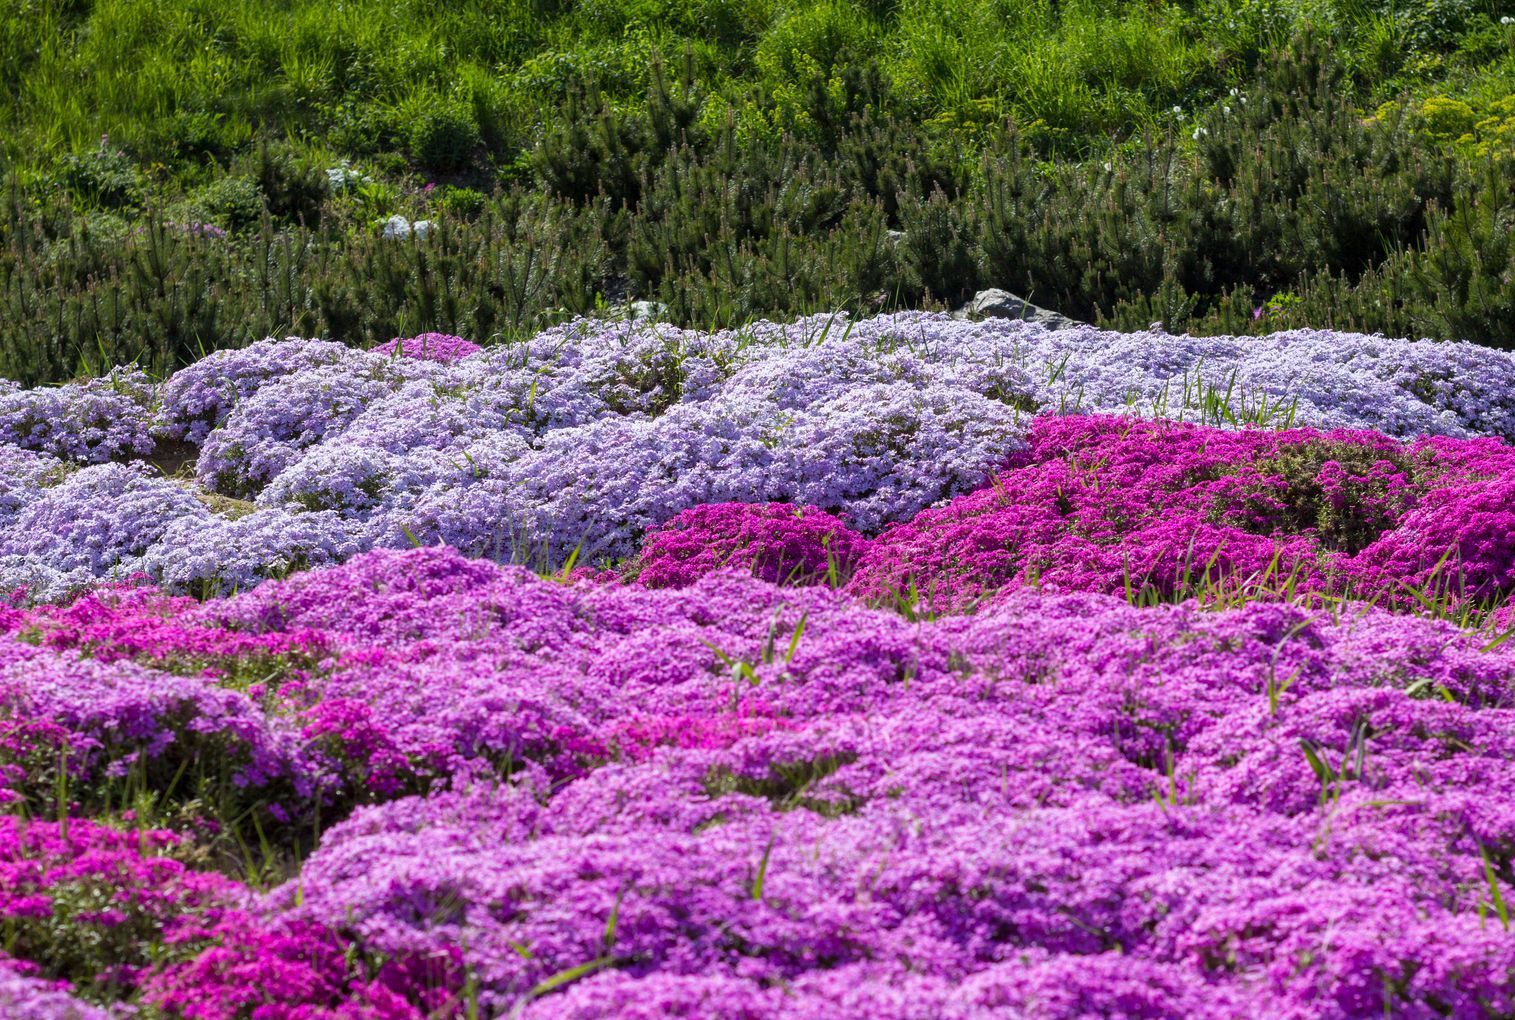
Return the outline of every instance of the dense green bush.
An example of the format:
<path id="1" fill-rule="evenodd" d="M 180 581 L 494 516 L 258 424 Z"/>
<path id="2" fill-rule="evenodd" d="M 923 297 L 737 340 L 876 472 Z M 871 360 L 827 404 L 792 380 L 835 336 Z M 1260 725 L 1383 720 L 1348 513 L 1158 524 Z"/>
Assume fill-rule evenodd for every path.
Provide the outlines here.
<path id="1" fill-rule="evenodd" d="M 472 108 L 457 101 L 433 101 L 416 104 L 408 113 L 407 143 L 410 156 L 422 167 L 438 171 L 456 170 L 468 165 L 482 142 L 480 130 Z"/>
<path id="2" fill-rule="evenodd" d="M 102 136 L 99 146 L 81 154 L 65 156 L 59 161 L 56 180 L 73 198 L 84 205 L 115 209 L 133 207 L 141 201 L 144 183 L 140 172 L 130 157 L 120 150 L 109 146 L 107 137 Z"/>

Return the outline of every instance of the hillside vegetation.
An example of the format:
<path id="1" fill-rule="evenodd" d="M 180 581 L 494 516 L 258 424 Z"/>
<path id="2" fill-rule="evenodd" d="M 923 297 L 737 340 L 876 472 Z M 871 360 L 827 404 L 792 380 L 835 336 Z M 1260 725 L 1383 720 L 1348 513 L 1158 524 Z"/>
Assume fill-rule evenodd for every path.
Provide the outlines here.
<path id="1" fill-rule="evenodd" d="M 1078 318 L 1129 329 L 1160 319 L 1172 330 L 1241 332 L 1309 324 L 1508 344 L 1515 330 L 1507 159 L 1515 148 L 1515 24 L 1499 2 L 1372 3 L 878 2 L 545 3 L 40 3 L 9 1 L 0 20 L 1 126 L 9 179 L 0 231 L 0 375 L 45 382 L 133 358 L 160 374 L 208 350 L 292 332 L 364 344 L 426 329 L 509 337 L 634 296 L 660 301 L 673 321 L 704 327 L 817 310 L 950 306 L 984 286 L 1003 286 Z M 436 224 L 426 238 L 384 239 L 380 228 L 393 215 Z"/>

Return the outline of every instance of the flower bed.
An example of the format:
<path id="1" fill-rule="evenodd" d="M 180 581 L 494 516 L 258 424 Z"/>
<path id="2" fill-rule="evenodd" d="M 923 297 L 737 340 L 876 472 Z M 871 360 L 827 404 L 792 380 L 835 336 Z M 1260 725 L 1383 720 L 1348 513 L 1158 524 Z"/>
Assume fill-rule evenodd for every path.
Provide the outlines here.
<path id="1" fill-rule="evenodd" d="M 846 513 L 848 526 L 870 535 L 981 485 L 1021 449 L 1034 413 L 1119 412 L 1223 426 L 1372 429 L 1394 436 L 1515 437 L 1515 362 L 1509 354 L 1463 344 L 1430 344 L 1324 331 L 1297 331 L 1260 338 L 1196 338 L 1083 329 L 1057 332 L 1014 319 L 970 323 L 922 313 L 851 321 L 836 315 L 706 334 L 659 324 L 575 320 L 519 345 L 479 350 L 459 338 L 431 335 L 396 341 L 391 352 L 357 351 L 326 341 L 272 340 L 213 354 L 155 387 L 125 369 L 100 382 L 0 394 L 0 434 L 13 445 L 0 477 L 0 586 L 57 599 L 99 578 L 119 579 L 140 570 L 177 592 L 226 593 L 305 567 L 336 563 L 366 549 L 444 543 L 478 556 L 542 567 L 616 562 L 633 555 L 648 530 L 699 504 L 786 502 Z M 131 474 L 116 460 L 144 457 L 193 466 L 193 478 Z M 62 459 L 21 461 L 24 451 Z"/>
<path id="2" fill-rule="evenodd" d="M 1120 1010 L 1166 1016 L 1233 1016 L 1265 998 L 1273 1016 L 1428 1015 L 1446 1005 L 1468 1014 L 1509 1009 L 1514 950 L 1499 915 L 1514 838 L 1504 793 L 1515 788 L 1515 653 L 1447 624 L 1363 608 L 1337 613 L 1258 603 L 1232 611 L 1134 607 L 1114 595 L 1014 592 L 973 616 L 913 621 L 821 587 L 790 588 L 722 572 L 677 591 L 597 584 L 563 585 L 440 550 L 373 553 L 184 614 L 192 624 L 242 643 L 315 633 L 334 653 L 318 673 L 289 680 L 315 709 L 292 714 L 285 696 L 238 694 L 245 733 L 305 735 L 303 767 L 322 782 L 290 787 L 271 768 L 245 782 L 280 793 L 283 818 L 308 818 L 320 800 L 331 824 L 297 874 L 256 901 L 233 937 L 146 978 L 145 992 L 183 1016 L 246 1016 L 247 977 L 297 958 L 319 970 L 322 951 L 291 950 L 289 939 L 325 939 L 357 961 L 276 1000 L 411 1017 L 466 989 L 487 1015 L 522 1007 L 528 1015 L 633 1015 L 644 1004 L 723 1015 L 963 1015 L 994 1007 L 1063 1017 Z M 136 736 L 140 755 L 236 754 L 192 737 L 199 723 L 190 717 Z M 136 665 L 143 693 L 173 699 L 183 677 Z M 109 770 L 74 777 L 76 800 L 95 805 Z M 431 969 L 412 988 L 382 969 L 386 959 Z M 36 652 L 79 669 L 79 649 L 48 650 Z M 79 741 L 87 720 L 50 709 Z"/>
<path id="3" fill-rule="evenodd" d="M 1515 642 L 1506 641 L 1515 581 L 1515 470 L 1498 353 L 1315 332 L 1257 341 L 1101 334 L 915 316 L 820 331 L 816 320 L 715 336 L 577 322 L 522 346 L 440 356 L 435 337 L 384 355 L 309 341 L 273 342 L 213 357 L 132 394 L 152 455 L 189 450 L 195 466 L 165 478 L 135 444 L 68 426 L 15 433 L 0 455 L 0 886 L 0 1010 L 47 1020 L 459 1020 L 466 1017 L 1477 1017 L 1515 1014 Z M 1219 398 L 1193 380 L 1226 360 L 1254 396 Z M 43 399 L 93 423 L 102 393 L 82 384 Z"/>

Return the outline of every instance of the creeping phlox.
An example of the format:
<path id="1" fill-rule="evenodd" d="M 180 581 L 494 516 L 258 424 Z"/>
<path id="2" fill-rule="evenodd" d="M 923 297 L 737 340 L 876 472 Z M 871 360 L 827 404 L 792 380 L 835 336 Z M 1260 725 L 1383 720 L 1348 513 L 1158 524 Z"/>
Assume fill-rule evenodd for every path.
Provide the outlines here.
<path id="1" fill-rule="evenodd" d="M 41 391 L 0 384 L 0 1014 L 33 1020 L 429 1020 L 701 1016 L 746 1018 L 1411 1018 L 1515 1016 L 1515 640 L 1515 447 L 1515 362 L 1489 349 L 1320 331 L 1198 339 L 910 314 L 850 322 L 833 316 L 706 334 L 655 323 L 575 321 L 506 347 L 429 333 L 370 352 L 298 338 L 215 354 L 158 383 L 133 370 Z"/>
<path id="2" fill-rule="evenodd" d="M 1120 596 L 1014 591 L 974 615 L 911 619 L 824 587 L 784 587 L 735 571 L 714 571 L 684 589 L 560 583 L 442 549 L 373 552 L 202 606 L 136 588 L 99 595 L 85 609 L 10 609 L 3 704 L 18 706 L 1 751 L 9 789 L 40 817 L 58 782 L 55 748 L 69 746 L 69 796 L 82 813 L 97 808 L 119 774 L 226 769 L 273 839 L 321 814 L 321 841 L 286 882 L 256 895 L 164 857 L 160 842 L 85 821 L 4 821 L 35 849 L 6 856 L 5 906 L 32 972 L 4 979 L 0 994 L 54 1002 L 62 979 L 96 1002 L 118 993 L 177 1017 L 736 1016 L 1342 1017 L 1503 1015 L 1515 1008 L 1515 942 L 1506 929 L 1515 820 L 1515 652 L 1441 622 L 1370 608 L 1133 606 Z M 62 923 L 163 938 L 168 949 L 146 961 L 105 939 L 83 961 L 36 950 Z M 102 886 L 137 892 L 107 907 L 79 892 Z M 160 620 L 144 639 L 131 619 Z"/>
<path id="3" fill-rule="evenodd" d="M 1315 601 L 1353 598 L 1399 609 L 1433 609 L 1465 619 L 1510 616 L 1506 601 L 1515 590 L 1515 449 L 1498 440 L 1434 437 L 1405 442 L 1361 430 L 1231 430 L 1161 421 L 1087 415 L 1038 418 L 1027 445 L 984 487 L 889 527 L 871 539 L 817 508 L 774 504 L 726 504 L 691 508 L 650 532 L 628 575 L 648 587 L 680 586 L 718 569 L 739 568 L 781 583 L 841 585 L 864 600 L 892 604 L 908 593 L 937 612 L 965 612 L 1021 587 L 1123 594 L 1134 601 L 1260 598 Z"/>
<path id="4" fill-rule="evenodd" d="M 1509 354 L 1476 347 L 1304 329 L 1259 338 L 1170 336 L 1159 329 L 1127 334 L 1084 328 L 1054 332 L 1018 320 L 958 321 L 941 315 L 910 313 L 853 321 L 836 314 L 704 334 L 650 321 L 573 320 L 521 343 L 484 348 L 442 333 L 400 339 L 371 352 L 319 340 L 270 340 L 210 356 L 156 385 L 129 368 L 89 382 L 32 390 L 0 385 L 0 586 L 26 586 L 34 597 L 60 597 L 93 580 L 145 572 L 167 589 L 226 593 L 305 567 L 339 562 L 363 550 L 444 543 L 479 556 L 540 567 L 613 562 L 633 555 L 647 531 L 700 504 L 784 502 L 845 514 L 849 527 L 870 535 L 976 488 L 1020 451 L 1033 414 L 1119 412 L 1212 425 L 1373 429 L 1392 436 L 1515 437 L 1515 363 Z"/>

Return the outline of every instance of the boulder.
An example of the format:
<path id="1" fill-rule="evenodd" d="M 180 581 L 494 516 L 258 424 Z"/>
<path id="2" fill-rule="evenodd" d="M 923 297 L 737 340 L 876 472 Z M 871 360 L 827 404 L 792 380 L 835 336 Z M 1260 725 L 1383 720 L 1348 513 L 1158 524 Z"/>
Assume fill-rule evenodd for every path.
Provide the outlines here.
<path id="1" fill-rule="evenodd" d="M 1071 329 L 1085 324 L 1054 311 L 1038 307 L 1007 291 L 995 287 L 979 292 L 968 302 L 952 313 L 955 318 L 1011 318 L 1040 323 L 1050 330 Z"/>
<path id="2" fill-rule="evenodd" d="M 668 307 L 660 302 L 645 299 L 630 302 L 628 306 L 629 315 L 633 320 L 646 319 L 660 320 L 667 315 Z"/>

